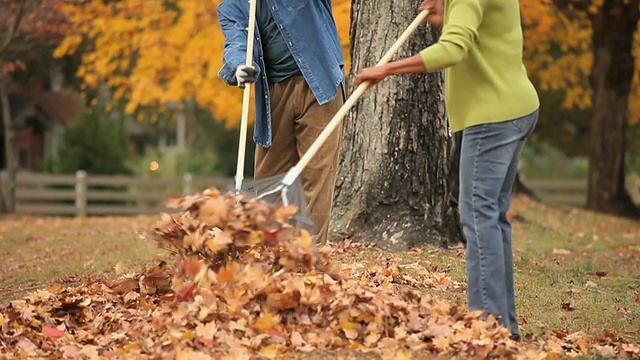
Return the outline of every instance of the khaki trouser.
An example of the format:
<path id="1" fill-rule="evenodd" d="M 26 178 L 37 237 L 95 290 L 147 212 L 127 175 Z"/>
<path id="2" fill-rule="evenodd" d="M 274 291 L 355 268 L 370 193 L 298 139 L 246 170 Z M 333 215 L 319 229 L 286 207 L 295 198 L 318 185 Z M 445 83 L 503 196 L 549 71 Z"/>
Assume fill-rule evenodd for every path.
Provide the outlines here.
<path id="1" fill-rule="evenodd" d="M 336 113 L 343 103 L 343 93 L 340 87 L 338 96 L 330 102 L 320 106 L 303 76 L 296 76 L 270 86 L 272 118 L 272 146 L 268 148 L 257 146 L 255 156 L 255 176 L 256 180 L 284 174 L 299 161 Z M 316 229 L 316 242 L 325 243 L 327 238 L 340 150 L 342 145 L 342 127 L 338 126 L 300 175 L 307 203 L 307 210 Z"/>

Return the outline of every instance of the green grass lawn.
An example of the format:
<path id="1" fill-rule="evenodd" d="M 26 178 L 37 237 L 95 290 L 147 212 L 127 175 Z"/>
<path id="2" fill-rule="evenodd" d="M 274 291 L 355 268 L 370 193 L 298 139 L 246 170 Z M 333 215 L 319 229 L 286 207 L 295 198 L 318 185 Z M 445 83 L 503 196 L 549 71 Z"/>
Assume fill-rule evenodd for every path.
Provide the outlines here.
<path id="1" fill-rule="evenodd" d="M 595 335 L 606 329 L 640 343 L 640 223 L 573 209 L 548 207 L 517 197 L 513 204 L 514 237 L 517 304 L 524 336 L 554 331 L 570 332 L 581 331 Z M 24 293 L 54 282 L 73 282 L 79 278 L 100 276 L 107 272 L 113 272 L 116 265 L 121 269 L 135 270 L 145 263 L 159 256 L 167 257 L 167 253 L 141 238 L 137 233 L 154 225 L 159 217 L 148 217 L 75 219 L 36 217 L 6 217 L 0 220 L 0 293 L 0 302 L 21 297 Z M 438 297 L 462 303 L 466 301 L 465 289 L 464 248 L 445 250 L 434 247 L 426 247 L 406 253 L 392 254 L 374 249 L 363 250 L 356 259 L 351 253 L 336 260 L 355 268 L 366 268 L 371 264 L 382 260 L 395 261 L 408 273 L 424 268 L 442 272 L 463 285 L 445 290 L 428 290 Z"/>

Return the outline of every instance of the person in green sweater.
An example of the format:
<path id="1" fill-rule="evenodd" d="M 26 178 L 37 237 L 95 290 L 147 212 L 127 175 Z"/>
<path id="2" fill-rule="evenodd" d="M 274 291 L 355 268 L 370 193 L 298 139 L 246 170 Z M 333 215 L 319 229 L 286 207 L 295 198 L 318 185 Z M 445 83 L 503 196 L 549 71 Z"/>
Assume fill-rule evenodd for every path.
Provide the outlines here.
<path id="1" fill-rule="evenodd" d="M 437 43 L 423 50 L 417 55 L 381 66 L 364 69 L 355 76 L 354 83 L 358 85 L 366 81 L 374 85 L 391 75 L 444 71 L 445 87 L 445 101 L 451 132 L 462 131 L 459 199 L 461 220 L 467 243 L 466 263 L 468 286 L 468 305 L 470 310 L 483 310 L 497 317 L 504 326 L 510 329 L 514 340 L 520 338 L 515 306 L 511 225 L 507 213 L 510 207 L 511 193 L 518 167 L 518 158 L 527 139 L 533 131 L 538 120 L 539 98 L 522 62 L 523 38 L 518 0 L 425 0 L 418 10 L 429 10 L 427 21 L 435 25 L 443 25 L 441 37 Z"/>

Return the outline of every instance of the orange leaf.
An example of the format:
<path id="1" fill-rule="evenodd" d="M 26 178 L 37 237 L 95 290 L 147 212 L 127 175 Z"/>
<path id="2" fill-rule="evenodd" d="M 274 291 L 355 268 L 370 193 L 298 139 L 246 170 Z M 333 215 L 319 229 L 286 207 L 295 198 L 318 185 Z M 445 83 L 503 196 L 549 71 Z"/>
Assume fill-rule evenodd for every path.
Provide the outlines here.
<path id="1" fill-rule="evenodd" d="M 256 320 L 253 326 L 258 331 L 263 333 L 273 328 L 279 321 L 278 317 L 269 312 L 265 312 L 262 317 Z"/>
<path id="2" fill-rule="evenodd" d="M 220 232 L 214 237 L 207 242 L 207 246 L 215 253 L 226 249 L 233 241 L 233 237 L 226 231 Z"/>

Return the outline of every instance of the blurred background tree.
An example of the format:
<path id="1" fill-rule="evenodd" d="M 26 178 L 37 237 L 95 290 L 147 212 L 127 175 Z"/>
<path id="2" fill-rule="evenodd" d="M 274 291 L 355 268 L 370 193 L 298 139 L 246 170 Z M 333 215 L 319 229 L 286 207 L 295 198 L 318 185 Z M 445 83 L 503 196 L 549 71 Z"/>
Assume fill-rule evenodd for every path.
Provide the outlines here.
<path id="1" fill-rule="evenodd" d="M 48 37 L 24 37 L 48 46 L 44 56 L 2 56 L 5 70 L 11 70 L 10 80 L 24 82 L 35 77 L 47 79 L 51 68 L 62 65 L 66 88 L 83 94 L 86 109 L 102 103 L 103 111 L 121 120 L 128 140 L 126 166 L 132 173 L 147 176 L 179 176 L 183 173 L 234 175 L 242 91 L 223 83 L 216 75 L 221 65 L 223 37 L 217 22 L 216 9 L 221 0 L 112 1 L 88 0 L 80 2 L 27 0 L 32 4 L 25 8 L 26 19 L 36 19 L 46 13 L 45 27 L 23 30 L 47 29 Z M 638 189 L 636 183 L 624 183 L 632 173 L 640 171 L 640 144 L 637 125 L 640 119 L 640 92 L 638 68 L 637 0 L 556 0 L 552 1 L 522 0 L 520 4 L 525 34 L 525 64 L 539 91 L 542 105 L 539 125 L 523 155 L 521 173 L 526 181 L 537 177 L 589 179 L 589 207 L 601 211 L 631 214 L 635 213 L 625 192 Z M 351 0 L 333 0 L 334 14 L 348 66 Z M 3 0 L 4 27 L 9 30 L 21 2 L 17 0 Z M 247 151 L 246 174 L 252 174 L 253 147 Z M 29 42 L 10 41 L 15 50 L 26 49 Z M 160 166 L 154 171 L 150 171 L 150 163 L 156 161 Z M 69 131 L 77 131 L 80 123 L 80 119 Z"/>

